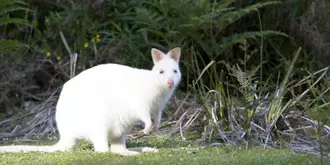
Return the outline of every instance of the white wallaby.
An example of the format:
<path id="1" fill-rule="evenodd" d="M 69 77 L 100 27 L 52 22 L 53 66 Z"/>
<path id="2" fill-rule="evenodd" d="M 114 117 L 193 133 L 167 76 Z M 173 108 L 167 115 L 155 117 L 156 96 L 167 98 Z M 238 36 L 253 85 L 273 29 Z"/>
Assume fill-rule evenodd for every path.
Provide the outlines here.
<path id="1" fill-rule="evenodd" d="M 104 64 L 93 67 L 82 72 L 64 84 L 56 108 L 56 114 L 55 118 L 58 130 L 61 139 L 54 146 L 29 146 L 25 145 L 15 146 L 0 146 L 0 152 L 20 152 L 39 151 L 44 152 L 67 151 L 72 150 L 75 144 L 77 139 L 86 139 L 91 141 L 96 152 L 109 152 L 108 137 L 111 143 L 110 152 L 122 155 L 135 155 L 141 152 L 156 152 L 159 150 L 147 147 L 131 148 L 127 149 L 125 136 L 130 132 L 137 121 L 142 121 L 145 125 L 143 131 L 146 135 L 152 131 L 152 125 L 151 116 L 155 122 L 155 129 L 158 130 L 163 110 L 181 79 L 181 73 L 179 67 L 179 62 L 182 49 L 178 47 L 173 49 L 166 54 L 157 49 L 153 48 L 151 53 L 154 64 L 152 70 L 139 69 L 117 64 Z"/>

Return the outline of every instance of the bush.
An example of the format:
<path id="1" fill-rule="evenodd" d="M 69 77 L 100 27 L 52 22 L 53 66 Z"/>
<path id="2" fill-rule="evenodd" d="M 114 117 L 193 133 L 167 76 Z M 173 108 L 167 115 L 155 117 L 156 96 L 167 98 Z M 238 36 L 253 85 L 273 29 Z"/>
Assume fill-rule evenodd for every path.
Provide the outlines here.
<path id="1" fill-rule="evenodd" d="M 169 120 L 177 119 L 176 132 L 192 129 L 197 131 L 203 140 L 210 138 L 233 144 L 255 142 L 277 147 L 287 143 L 293 137 L 282 132 L 289 131 L 296 135 L 311 137 L 313 145 L 314 136 L 309 133 L 299 131 L 300 124 L 318 125 L 318 140 L 322 141 L 328 128 L 322 126 L 328 122 L 328 118 L 320 116 L 318 109 L 323 114 L 329 102 L 329 56 L 325 39 L 322 34 L 330 31 L 322 32 L 324 14 L 316 12 L 324 7 L 326 1 L 312 2 L 307 0 L 279 1 L 254 0 L 250 1 L 233 1 L 229 0 L 213 1 L 170 0 L 164 1 L 153 0 L 91 1 L 80 1 L 66 0 L 53 3 L 46 1 L 30 1 L 26 2 L 6 0 L 0 8 L 0 14 L 4 20 L 12 20 L 0 27 L 0 31 L 7 40 L 0 47 L 0 73 L 7 76 L 0 77 L 1 105 L 9 114 L 14 112 L 13 106 L 22 114 L 27 102 L 32 103 L 26 116 L 32 117 L 38 114 L 25 129 L 21 129 L 22 133 L 30 135 L 42 135 L 55 132 L 53 113 L 60 86 L 76 74 L 97 64 L 110 62 L 123 64 L 141 68 L 150 68 L 152 64 L 150 56 L 150 48 L 155 47 L 164 51 L 180 45 L 183 49 L 182 63 L 183 81 L 180 88 L 186 94 L 176 111 L 169 115 Z M 8 49 L 6 45 L 21 46 L 29 45 L 29 49 Z M 304 115 L 305 111 L 311 114 L 307 118 L 303 115 L 298 120 L 291 113 Z M 182 109 L 188 99 L 194 100 L 187 106 L 196 108 Z M 0 124 L 9 129 L 11 119 Z M 12 61 L 7 57 L 22 57 L 17 61 Z M 194 121 L 198 121 L 195 127 L 191 127 Z M 20 42 L 9 40 L 15 38 Z M 21 11 L 14 14 L 10 11 Z M 12 19 L 13 15 L 20 19 Z M 15 122 L 23 122 L 16 118 Z"/>

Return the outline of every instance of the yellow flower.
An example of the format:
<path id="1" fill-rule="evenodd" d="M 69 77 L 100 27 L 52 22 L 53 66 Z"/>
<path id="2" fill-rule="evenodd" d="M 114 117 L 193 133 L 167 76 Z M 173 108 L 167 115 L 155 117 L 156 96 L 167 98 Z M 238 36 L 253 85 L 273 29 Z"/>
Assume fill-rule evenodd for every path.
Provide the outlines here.
<path id="1" fill-rule="evenodd" d="M 86 49 L 88 47 L 88 43 L 85 43 L 84 46 Z"/>
<path id="2" fill-rule="evenodd" d="M 58 61 L 61 60 L 61 56 L 57 56 L 56 58 Z"/>
<path id="3" fill-rule="evenodd" d="M 96 36 L 97 39 L 100 39 L 100 35 L 98 33 Z"/>
<path id="4" fill-rule="evenodd" d="M 49 52 L 47 52 L 46 55 L 48 57 L 52 54 Z"/>

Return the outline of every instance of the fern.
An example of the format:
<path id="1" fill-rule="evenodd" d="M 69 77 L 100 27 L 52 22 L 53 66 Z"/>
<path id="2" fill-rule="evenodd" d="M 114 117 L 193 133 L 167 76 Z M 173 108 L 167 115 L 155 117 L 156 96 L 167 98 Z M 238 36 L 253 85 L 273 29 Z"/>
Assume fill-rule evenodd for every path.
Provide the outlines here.
<path id="1" fill-rule="evenodd" d="M 26 26 L 31 26 L 27 20 L 22 18 L 16 18 L 10 17 L 9 13 L 20 11 L 28 11 L 26 12 L 32 11 L 26 6 L 28 6 L 27 3 L 24 2 L 19 0 L 2 0 L 0 4 L 0 27 L 2 26 L 6 26 L 9 24 L 18 24 Z M 18 41 L 14 40 L 4 40 L 0 41 L 0 51 L 1 53 L 5 53 L 16 48 L 28 47 L 28 46 Z"/>
<path id="2" fill-rule="evenodd" d="M 242 44 L 248 39 L 258 39 L 255 37 L 265 37 L 273 35 L 278 35 L 290 38 L 287 34 L 281 32 L 269 30 L 264 31 L 248 32 L 233 35 L 233 36 L 228 37 L 224 38 L 223 39 L 224 44 L 221 44 L 219 47 L 219 49 L 224 50 L 235 44 L 239 43 L 243 43 Z"/>
<path id="3" fill-rule="evenodd" d="M 0 16 L 2 15 L 6 15 L 4 14 L 12 12 L 17 11 L 31 11 L 27 9 L 28 8 L 17 6 L 8 6 L 4 8 L 1 8 L 0 11 Z"/>
<path id="4" fill-rule="evenodd" d="M 2 40 L 4 41 L 0 41 L 0 51 L 1 53 L 5 53 L 11 51 L 13 49 L 17 48 L 21 48 L 25 47 L 28 48 L 28 46 L 27 45 L 20 42 L 16 40 Z"/>
<path id="5" fill-rule="evenodd" d="M 270 1 L 268 2 L 258 3 L 247 7 L 242 9 L 237 10 L 225 13 L 226 14 L 222 15 L 220 20 L 219 21 L 218 25 L 220 25 L 220 31 L 221 31 L 229 25 L 235 22 L 240 19 L 244 16 L 254 11 L 256 11 L 260 8 L 262 8 L 266 6 L 278 4 L 282 3 L 279 1 Z"/>
<path id="6" fill-rule="evenodd" d="M 2 16 L 11 13 L 9 12 L 20 11 L 31 11 L 28 7 L 27 8 L 28 4 L 20 0 L 2 0 L 0 4 L 0 16 Z"/>
<path id="7" fill-rule="evenodd" d="M 10 24 L 18 24 L 27 26 L 31 26 L 32 27 L 31 23 L 30 25 L 29 22 L 27 20 L 19 18 L 15 18 L 5 17 L 1 19 L 0 26 L 2 26 Z"/>
<path id="8" fill-rule="evenodd" d="M 140 65 L 136 62 L 132 63 L 132 61 L 139 61 L 142 67 L 150 61 L 144 55 L 148 53 L 148 48 L 151 46 L 166 50 L 168 48 L 161 45 L 166 45 L 170 47 L 180 45 L 194 45 L 200 49 L 212 58 L 219 56 L 224 51 L 233 45 L 247 39 L 266 36 L 276 35 L 287 36 L 283 33 L 272 31 L 255 31 L 240 33 L 230 36 L 223 36 L 223 31 L 230 25 L 235 23 L 240 19 L 247 15 L 264 7 L 282 3 L 278 1 L 261 2 L 241 9 L 232 8 L 233 0 L 216 1 L 194 0 L 183 0 L 179 1 L 175 0 L 162 1 L 154 0 L 142 0 L 140 1 L 122 1 L 119 3 L 107 1 L 107 11 L 112 11 L 103 21 L 107 28 L 106 35 L 119 42 L 122 48 L 123 58 L 123 63 L 130 65 Z"/>

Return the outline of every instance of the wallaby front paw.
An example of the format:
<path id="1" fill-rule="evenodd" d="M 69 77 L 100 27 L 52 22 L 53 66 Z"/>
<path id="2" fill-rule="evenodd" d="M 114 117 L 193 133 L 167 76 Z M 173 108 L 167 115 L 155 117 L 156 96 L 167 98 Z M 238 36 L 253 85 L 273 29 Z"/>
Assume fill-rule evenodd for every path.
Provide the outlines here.
<path id="1" fill-rule="evenodd" d="M 153 129 L 149 128 L 145 128 L 143 131 L 143 133 L 147 135 L 147 134 L 151 133 L 151 130 Z"/>

